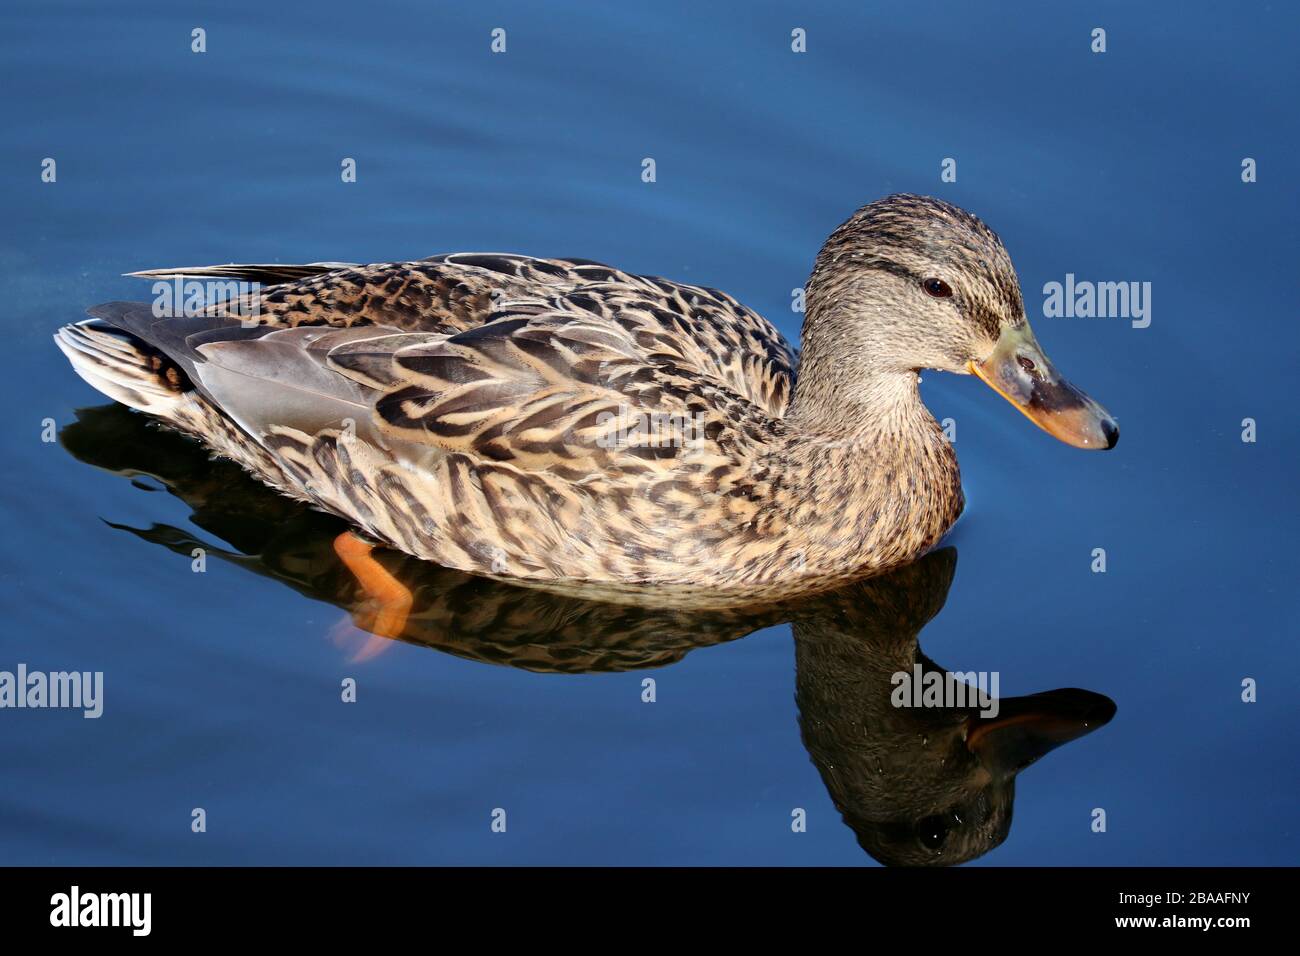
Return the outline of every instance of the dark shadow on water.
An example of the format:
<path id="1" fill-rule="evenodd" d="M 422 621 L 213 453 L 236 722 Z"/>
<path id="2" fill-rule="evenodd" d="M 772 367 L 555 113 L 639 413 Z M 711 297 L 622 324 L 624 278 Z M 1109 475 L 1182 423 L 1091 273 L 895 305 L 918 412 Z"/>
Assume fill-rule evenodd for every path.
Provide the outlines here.
<path id="1" fill-rule="evenodd" d="M 415 596 L 401 640 L 474 660 L 544 673 L 614 672 L 674 664 L 695 648 L 736 640 L 760 628 L 791 623 L 796 652 L 796 695 L 803 741 L 838 810 L 870 856 L 886 864 L 939 865 L 970 861 L 1002 843 L 1010 828 L 1016 774 L 1045 753 L 1108 722 L 1116 710 L 1110 698 L 1089 691 L 1065 688 L 1026 696 L 963 706 L 898 706 L 900 673 L 947 680 L 949 674 L 919 651 L 918 632 L 943 609 L 956 567 L 956 549 L 944 548 L 892 573 L 807 600 L 755 607 L 707 610 L 613 604 L 502 584 L 387 551 L 380 560 Z M 355 620 L 365 621 L 367 599 L 335 554 L 332 543 L 346 524 L 274 493 L 227 461 L 211 460 L 203 448 L 116 404 L 81 410 L 60 435 L 62 444 L 76 459 L 126 477 L 143 490 L 166 490 L 189 506 L 193 525 L 226 544 L 160 523 L 145 529 L 111 525 L 190 558 L 195 548 L 345 610 Z M 371 638 L 362 655 L 388 645 L 387 639 Z"/>

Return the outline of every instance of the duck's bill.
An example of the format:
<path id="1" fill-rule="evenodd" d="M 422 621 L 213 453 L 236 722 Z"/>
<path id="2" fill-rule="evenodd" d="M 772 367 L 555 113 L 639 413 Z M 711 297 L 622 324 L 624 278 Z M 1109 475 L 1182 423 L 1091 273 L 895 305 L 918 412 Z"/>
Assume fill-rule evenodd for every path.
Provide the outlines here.
<path id="1" fill-rule="evenodd" d="M 1014 774 L 1053 749 L 1087 734 L 1109 722 L 1117 710 L 1111 698 L 1093 692 L 1071 688 L 1000 700 L 997 717 L 972 716 L 967 723 L 966 745 L 987 766 L 1003 773 Z"/>
<path id="2" fill-rule="evenodd" d="M 969 370 L 1010 402 L 1038 426 L 1065 443 L 1084 449 L 1108 449 L 1114 447 L 1118 439 L 1118 424 L 1099 404 L 1060 376 L 1040 348 L 1026 323 L 1003 331 L 992 353 L 984 362 L 969 362 Z"/>

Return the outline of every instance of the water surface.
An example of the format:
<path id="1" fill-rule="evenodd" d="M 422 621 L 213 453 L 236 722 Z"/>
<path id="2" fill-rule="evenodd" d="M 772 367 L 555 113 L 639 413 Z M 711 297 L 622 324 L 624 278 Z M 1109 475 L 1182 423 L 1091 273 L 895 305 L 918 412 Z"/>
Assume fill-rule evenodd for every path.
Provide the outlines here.
<path id="1" fill-rule="evenodd" d="M 932 618 L 857 622 L 865 662 L 885 630 L 951 671 L 998 671 L 1006 698 L 1077 687 L 1115 702 L 1111 722 L 1040 760 L 1017 778 L 1010 832 L 978 864 L 1294 863 L 1296 615 L 1294 374 L 1295 118 L 1280 106 L 1296 87 L 1296 13 L 1282 4 L 1180 5 L 1176 14 L 1103 4 L 1085 12 L 1028 6 L 999 18 L 960 4 L 760 5 L 735 14 L 682 5 L 436 7 L 314 4 L 309 15 L 239 2 L 209 5 L 52 3 L 4 8 L 0 78 L 11 93 L 0 158 L 5 407 L 0 669 L 103 670 L 106 708 L 98 721 L 67 711 L 0 711 L 0 858 L 11 863 L 871 863 L 826 781 L 826 747 L 808 742 L 809 670 L 828 628 L 800 637 L 799 616 L 677 623 L 512 599 L 434 569 L 420 572 L 431 616 L 424 640 L 375 648 L 350 626 L 353 597 L 325 551 L 332 520 L 293 509 L 106 403 L 70 371 L 49 335 L 92 303 L 147 295 L 128 269 L 228 261 L 385 261 L 466 249 L 581 256 L 727 290 L 797 337 L 791 301 L 824 237 L 858 205 L 898 190 L 936 194 L 973 210 L 1000 232 L 1018 268 L 1038 338 L 1059 368 L 1119 417 L 1124 437 L 1112 453 L 1092 456 L 1053 442 L 973 379 L 927 374 L 922 391 L 937 417 L 954 419 L 969 507 L 948 545 L 898 591 Z M 1041 288 L 1065 278 L 1152 282 L 1152 321 L 1043 318 Z M 214 552 L 205 574 L 192 574 L 188 547 L 197 540 Z M 1090 53 L 1089 30 L 1107 28 L 1108 52 Z M 792 28 L 808 30 L 808 53 L 790 52 Z M 1242 157 L 1258 160 L 1259 182 L 1241 182 Z M 507 53 L 489 52 L 492 28 L 507 29 Z M 357 183 L 339 181 L 343 157 L 357 160 Z M 207 30 L 207 53 L 189 52 L 194 27 Z M 490 832 L 492 809 L 507 809 L 507 833 Z M 340 681 L 357 680 L 357 703 L 340 702 Z M 57 183 L 40 182 L 43 158 L 57 159 Z M 1241 702 L 1243 679 L 1259 681 L 1258 703 Z M 207 833 L 190 832 L 193 808 L 207 810 Z M 957 182 L 939 181 L 945 157 L 958 160 Z M 657 182 L 641 182 L 643 158 L 656 159 Z M 793 809 L 806 810 L 807 833 L 791 832 Z M 1257 422 L 1258 441 L 1242 442 L 1242 419 Z M 1105 548 L 1107 572 L 1092 573 L 1094 549 Z M 46 418 L 61 440 L 41 441 Z"/>

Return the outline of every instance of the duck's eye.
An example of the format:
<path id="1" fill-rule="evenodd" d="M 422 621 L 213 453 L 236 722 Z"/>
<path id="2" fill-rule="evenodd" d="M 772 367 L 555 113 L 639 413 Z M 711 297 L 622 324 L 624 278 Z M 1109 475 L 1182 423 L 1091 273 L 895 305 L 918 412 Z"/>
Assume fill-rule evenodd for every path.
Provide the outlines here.
<path id="1" fill-rule="evenodd" d="M 917 835 L 922 845 L 927 849 L 934 851 L 940 849 L 946 840 L 949 830 L 948 822 L 944 817 L 935 815 L 922 819 L 917 825 Z"/>
<path id="2" fill-rule="evenodd" d="M 953 292 L 951 288 L 947 283 L 940 279 L 931 277 L 924 280 L 922 284 L 925 291 L 930 295 L 937 298 L 947 298 L 952 296 Z"/>

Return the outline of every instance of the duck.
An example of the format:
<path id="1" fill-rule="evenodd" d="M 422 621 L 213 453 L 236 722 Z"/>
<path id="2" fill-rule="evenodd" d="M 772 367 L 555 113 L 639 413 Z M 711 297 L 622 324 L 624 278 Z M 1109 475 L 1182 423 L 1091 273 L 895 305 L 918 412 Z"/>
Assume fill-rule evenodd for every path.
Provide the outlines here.
<path id="1" fill-rule="evenodd" d="M 610 597 L 678 592 L 725 605 L 814 593 L 907 564 L 936 546 L 964 509 L 954 448 L 919 396 L 921 370 L 976 375 L 1052 436 L 1081 449 L 1112 449 L 1119 435 L 1115 418 L 1056 372 L 1030 330 L 1015 269 L 999 236 L 975 215 L 937 198 L 898 193 L 865 205 L 832 232 L 819 252 L 806 287 L 800 351 L 761 315 L 720 290 L 625 272 L 593 260 L 459 252 L 404 262 L 217 265 L 130 272 L 154 282 L 155 302 L 111 302 L 87 310 L 91 318 L 59 328 L 54 339 L 81 378 L 104 394 L 201 442 L 277 491 L 347 521 L 336 550 L 361 581 L 394 609 L 390 629 L 399 628 L 406 597 L 373 553 L 385 547 L 456 570 L 527 585 L 605 589 Z M 216 301 L 176 312 L 170 282 L 218 288 Z"/>

